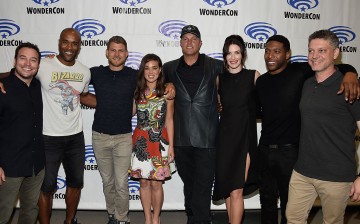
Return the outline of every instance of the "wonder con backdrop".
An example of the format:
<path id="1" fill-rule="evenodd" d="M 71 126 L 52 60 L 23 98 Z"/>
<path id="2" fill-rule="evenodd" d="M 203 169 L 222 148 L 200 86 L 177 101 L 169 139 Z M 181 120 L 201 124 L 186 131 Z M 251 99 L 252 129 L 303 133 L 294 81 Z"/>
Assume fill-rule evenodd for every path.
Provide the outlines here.
<path id="1" fill-rule="evenodd" d="M 355 0 L 100 0 L 0 0 L 0 72 L 6 72 L 12 68 L 15 48 L 22 42 L 28 41 L 38 44 L 43 56 L 56 53 L 60 31 L 67 27 L 74 27 L 82 34 L 82 48 L 78 59 L 89 67 L 108 64 L 105 56 L 106 42 L 112 35 L 121 35 L 128 41 L 129 57 L 125 65 L 137 68 L 142 57 L 148 53 L 157 53 L 164 62 L 180 57 L 179 39 L 181 28 L 188 24 L 194 24 L 200 28 L 203 43 L 201 52 L 213 57 L 221 59 L 222 46 L 225 38 L 231 34 L 240 34 L 246 42 L 249 57 L 245 64 L 247 68 L 256 69 L 262 73 L 266 71 L 263 58 L 265 43 L 269 36 L 280 34 L 287 36 L 292 44 L 292 61 L 307 61 L 307 37 L 314 31 L 320 29 L 330 29 L 337 34 L 341 42 L 341 62 L 351 64 L 360 72 L 360 54 L 357 50 L 360 46 L 360 28 L 357 17 L 360 11 L 360 0 Z M 94 110 L 83 107 L 86 161 L 84 165 L 85 173 L 85 183 L 79 207 L 81 209 L 105 209 L 105 203 L 102 191 L 102 185 L 91 142 L 91 129 Z M 183 209 L 182 182 L 176 173 L 172 179 L 164 184 L 165 196 L 164 209 Z M 54 196 L 54 208 L 65 208 L 64 197 L 66 184 L 64 172 L 60 170 L 58 177 L 58 190 Z M 130 209 L 141 209 L 139 197 L 139 183 L 129 180 Z M 255 195 L 245 200 L 245 208 L 259 208 L 259 195 Z M 223 209 L 224 205 L 212 205 L 212 209 Z M 359 134 L 355 140 L 359 143 Z"/>

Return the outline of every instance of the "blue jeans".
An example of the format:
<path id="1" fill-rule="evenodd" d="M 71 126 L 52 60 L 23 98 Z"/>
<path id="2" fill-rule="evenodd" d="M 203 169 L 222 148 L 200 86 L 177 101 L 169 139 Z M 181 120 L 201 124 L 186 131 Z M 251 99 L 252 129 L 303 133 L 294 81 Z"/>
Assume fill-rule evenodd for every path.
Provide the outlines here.
<path id="1" fill-rule="evenodd" d="M 261 213 L 261 224 L 271 224 L 278 223 L 278 200 L 280 197 L 281 219 L 281 224 L 286 224 L 287 222 L 285 213 L 288 196 L 289 182 L 293 168 L 297 160 L 298 152 L 298 146 L 286 146 L 277 148 L 273 148 L 259 144 L 260 162 L 260 191 Z"/>
<path id="2" fill-rule="evenodd" d="M 199 148 L 190 146 L 188 147 L 175 147 L 175 160 L 178 173 L 184 184 L 185 210 L 188 217 L 188 224 L 199 223 L 210 223 L 211 221 L 210 211 L 212 190 L 214 178 L 215 162 L 216 150 L 213 148 Z"/>

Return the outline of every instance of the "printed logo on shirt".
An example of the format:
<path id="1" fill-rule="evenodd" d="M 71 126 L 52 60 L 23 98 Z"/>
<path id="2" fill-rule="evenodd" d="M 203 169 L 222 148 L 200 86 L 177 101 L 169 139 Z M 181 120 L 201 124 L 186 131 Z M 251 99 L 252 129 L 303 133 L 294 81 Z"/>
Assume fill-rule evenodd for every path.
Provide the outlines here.
<path id="1" fill-rule="evenodd" d="M 95 157 L 94 152 L 92 145 L 85 145 L 85 160 L 84 169 L 87 170 L 98 170 L 98 168 Z"/>
<path id="2" fill-rule="evenodd" d="M 14 36 L 19 33 L 21 29 L 20 26 L 15 23 L 15 21 L 7 19 L 0 19 L 0 46 L 18 46 L 24 41 L 20 40 L 12 39 L 13 37 Z"/>
<path id="3" fill-rule="evenodd" d="M 58 97 L 54 99 L 55 103 L 56 103 L 60 104 L 62 111 L 63 114 L 66 115 L 71 111 L 74 111 L 79 104 L 80 104 L 80 100 L 79 98 L 80 92 L 79 92 L 70 85 L 67 81 L 63 80 L 58 80 L 58 81 L 50 83 L 49 86 L 49 91 L 53 90 L 54 89 L 58 89 L 60 92 L 60 97 Z"/>
<path id="4" fill-rule="evenodd" d="M 59 176 L 57 178 L 57 193 L 56 191 L 53 195 L 53 199 L 59 199 L 64 200 L 65 198 L 65 194 L 63 193 L 66 188 L 66 181 L 63 177 Z"/>
<path id="5" fill-rule="evenodd" d="M 330 28 L 329 29 L 329 30 L 335 33 L 339 40 L 340 45 L 339 47 L 341 52 L 354 53 L 358 52 L 357 51 L 357 47 L 353 46 L 349 46 L 347 43 L 351 42 L 356 39 L 356 35 L 355 33 L 350 27 L 346 26 L 334 26 Z"/>
<path id="6" fill-rule="evenodd" d="M 308 62 L 308 57 L 304 55 L 293 55 L 295 56 L 291 56 L 290 61 L 291 63 L 296 62 Z"/>
<path id="7" fill-rule="evenodd" d="M 152 8 L 146 8 L 141 6 L 149 0 L 119 0 L 119 1 L 121 5 L 125 5 L 128 7 L 112 7 L 113 14 L 131 14 L 136 15 L 138 14 L 142 15 L 147 14 L 151 14 L 152 12 L 151 13 Z"/>
<path id="8" fill-rule="evenodd" d="M 244 29 L 245 34 L 249 37 L 254 40 L 256 40 L 256 42 L 245 42 L 245 46 L 248 48 L 255 49 L 265 49 L 266 45 L 266 40 L 270 37 L 277 34 L 277 30 L 271 24 L 264 22 L 253 22 L 255 23 L 248 24 Z"/>
<path id="9" fill-rule="evenodd" d="M 53 14 L 57 15 L 61 14 L 65 14 L 65 8 L 61 7 L 56 7 L 56 4 L 61 1 L 59 0 L 30 0 L 35 3 L 38 7 L 27 7 L 26 10 L 28 11 L 26 11 L 28 15 L 45 14 L 50 15 L 48 14 Z"/>
<path id="10" fill-rule="evenodd" d="M 125 63 L 125 65 L 132 68 L 136 70 L 138 70 L 142 59 L 144 56 L 144 54 L 139 52 L 129 52 L 128 57 Z"/>
<path id="11" fill-rule="evenodd" d="M 284 14 L 285 19 L 294 19 L 313 20 L 320 20 L 320 14 L 316 13 L 307 12 L 310 11 L 317 7 L 319 4 L 319 0 L 286 0 L 288 5 L 297 10 L 299 12 L 295 12 L 285 11 Z"/>
<path id="12" fill-rule="evenodd" d="M 140 200 L 140 185 L 139 181 L 135 181 L 131 179 L 130 180 L 130 176 L 128 179 L 129 195 L 129 200 L 137 201 Z"/>
<path id="13" fill-rule="evenodd" d="M 94 38 L 104 33 L 106 29 L 106 28 L 99 20 L 93 19 L 83 19 L 77 21 L 72 24 L 72 28 L 76 29 L 80 33 L 81 37 L 83 37 L 81 41 L 81 46 L 90 46 L 88 47 L 97 46 L 106 46 L 108 41 L 109 40 L 103 40 Z"/>
<path id="14" fill-rule="evenodd" d="M 226 9 L 227 6 L 231 5 L 237 1 L 238 0 L 204 0 L 205 3 L 213 7 L 211 8 L 200 8 L 199 11 L 200 15 L 203 16 L 238 16 L 238 10 L 230 9 Z M 212 8 L 217 8 L 215 9 Z"/>
<path id="15" fill-rule="evenodd" d="M 162 34 L 162 36 L 166 38 L 161 40 L 160 39 L 156 40 L 156 46 L 159 47 L 179 47 L 180 45 L 180 41 L 181 31 L 184 26 L 188 25 L 188 23 L 182 20 L 167 20 L 165 21 L 160 23 L 158 27 L 158 32 Z"/>
<path id="16" fill-rule="evenodd" d="M 208 53 L 207 56 L 217 59 L 224 61 L 223 60 L 223 54 L 221 53 Z"/>

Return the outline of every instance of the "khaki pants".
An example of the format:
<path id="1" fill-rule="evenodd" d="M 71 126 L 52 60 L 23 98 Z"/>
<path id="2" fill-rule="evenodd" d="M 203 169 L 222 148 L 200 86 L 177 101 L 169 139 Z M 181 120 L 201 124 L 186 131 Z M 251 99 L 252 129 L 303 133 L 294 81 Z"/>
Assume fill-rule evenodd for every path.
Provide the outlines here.
<path id="1" fill-rule="evenodd" d="M 17 199 L 18 194 L 19 195 L 20 203 L 20 209 L 18 223 L 21 224 L 34 224 L 37 218 L 38 214 L 38 207 L 37 205 L 41 186 L 45 175 L 44 169 L 37 174 L 30 177 L 6 177 L 6 181 L 4 181 L 0 187 L 0 224 L 4 224 L 8 223 Z"/>
<path id="2" fill-rule="evenodd" d="M 103 184 L 103 190 L 105 198 L 107 210 L 109 214 L 114 214 L 117 220 L 124 221 L 129 221 L 128 215 L 129 209 L 128 171 L 130 167 L 132 150 L 132 137 L 131 133 L 115 135 L 104 134 L 93 131 L 92 142 L 95 156 Z"/>
<path id="3" fill-rule="evenodd" d="M 319 196 L 322 204 L 323 220 L 323 224 L 342 224 L 343 222 L 345 210 L 349 196 L 349 193 L 353 182 L 336 182 L 324 181 L 304 176 L 294 171 L 293 172 L 290 180 L 289 189 L 289 196 L 286 211 L 286 213 L 288 224 L 302 224 L 307 223 L 308 215 L 316 198 Z"/>

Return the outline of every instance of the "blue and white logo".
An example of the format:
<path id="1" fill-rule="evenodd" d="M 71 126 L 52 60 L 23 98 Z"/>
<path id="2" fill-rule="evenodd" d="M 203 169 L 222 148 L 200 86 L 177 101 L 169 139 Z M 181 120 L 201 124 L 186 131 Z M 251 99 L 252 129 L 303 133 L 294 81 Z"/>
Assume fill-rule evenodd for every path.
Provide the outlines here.
<path id="1" fill-rule="evenodd" d="M 91 163 L 92 164 L 96 162 L 94 152 L 92 145 L 85 145 L 85 162 Z"/>
<path id="2" fill-rule="evenodd" d="M 263 42 L 267 40 L 270 37 L 277 34 L 277 30 L 270 24 L 265 22 L 254 22 L 256 23 L 252 23 L 246 26 L 244 30 L 245 34 L 253 39 Z"/>
<path id="3" fill-rule="evenodd" d="M 329 29 L 329 30 L 335 33 L 339 40 L 340 44 L 345 44 L 346 42 L 350 42 L 354 40 L 356 38 L 356 34 L 352 31 L 350 27 L 344 26 L 335 26 L 330 28 Z"/>
<path id="4" fill-rule="evenodd" d="M 65 188 L 66 186 L 66 180 L 64 179 L 60 176 L 58 176 L 57 179 L 57 190 L 60 190 Z"/>
<path id="5" fill-rule="evenodd" d="M 37 4 L 45 6 L 48 6 L 55 3 L 59 2 L 61 0 L 31 0 Z"/>
<path id="6" fill-rule="evenodd" d="M 129 178 L 128 180 L 129 194 L 133 195 L 134 194 L 139 194 L 140 188 L 140 183 L 137 181 L 135 181 Z"/>
<path id="7" fill-rule="evenodd" d="M 223 60 L 223 54 L 221 53 L 210 53 L 206 55 L 210 57 L 217 59 L 222 60 Z"/>
<path id="8" fill-rule="evenodd" d="M 139 52 L 129 52 L 128 58 L 127 59 L 125 63 L 125 65 L 132 68 L 137 70 L 138 69 L 139 69 L 142 58 L 143 58 L 144 54 Z"/>
<path id="9" fill-rule="evenodd" d="M 296 62 L 308 62 L 308 57 L 304 55 L 293 55 L 295 56 L 291 56 L 290 61 L 291 63 Z"/>
<path id="10" fill-rule="evenodd" d="M 287 0 L 287 3 L 292 7 L 301 11 L 302 12 L 304 12 L 310 9 L 312 9 L 318 6 L 319 2 L 318 0 Z"/>
<path id="11" fill-rule="evenodd" d="M 56 52 L 50 51 L 42 51 L 40 52 L 41 58 L 44 58 L 48 56 L 56 55 Z"/>
<path id="12" fill-rule="evenodd" d="M 5 19 L 0 19 L 0 34 L 2 39 L 6 39 L 11 36 L 15 35 L 20 32 L 20 26 L 17 25 L 13 20 Z"/>
<path id="13" fill-rule="evenodd" d="M 169 21 L 162 22 L 158 27 L 158 31 L 162 34 L 167 37 L 169 37 L 175 40 L 179 40 L 181 33 L 182 28 L 188 24 L 184 21 L 180 20 L 167 20 Z"/>
<path id="14" fill-rule="evenodd" d="M 121 3 L 129 5 L 134 7 L 138 4 L 141 4 L 147 1 L 148 0 L 119 0 Z"/>
<path id="15" fill-rule="evenodd" d="M 137 116 L 135 116 L 137 115 L 133 116 L 131 120 L 132 127 L 132 131 L 133 133 L 137 125 Z"/>
<path id="16" fill-rule="evenodd" d="M 230 5 L 234 3 L 235 2 L 237 1 L 235 0 L 205 0 L 203 1 L 212 6 L 214 6 L 218 8 L 222 8 L 224 6 Z"/>
<path id="17" fill-rule="evenodd" d="M 92 84 L 89 84 L 88 89 L 89 93 L 91 93 L 95 95 L 95 93 L 96 95 L 95 90 Z"/>
<path id="18" fill-rule="evenodd" d="M 84 20 L 79 20 L 75 22 L 71 27 L 77 30 L 78 30 L 81 35 L 82 36 L 87 38 L 90 39 L 96 36 L 100 35 L 105 32 L 106 29 L 104 25 L 100 23 L 100 21 L 93 19 L 82 19 Z"/>

